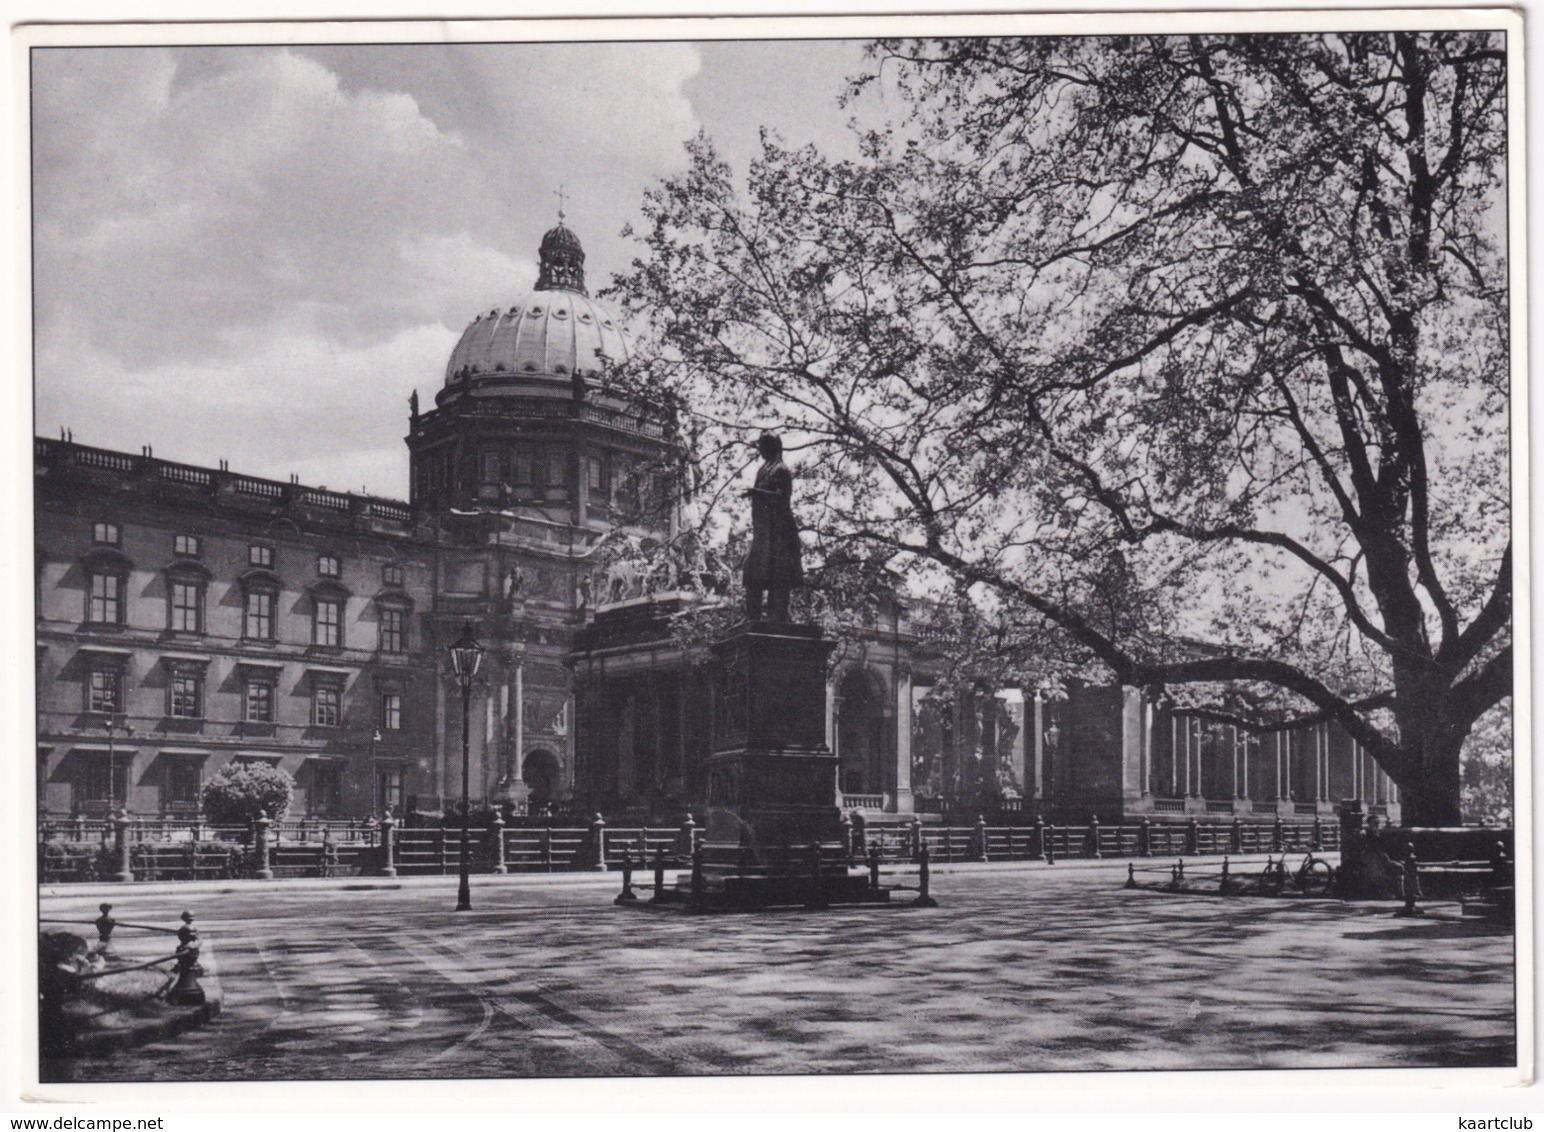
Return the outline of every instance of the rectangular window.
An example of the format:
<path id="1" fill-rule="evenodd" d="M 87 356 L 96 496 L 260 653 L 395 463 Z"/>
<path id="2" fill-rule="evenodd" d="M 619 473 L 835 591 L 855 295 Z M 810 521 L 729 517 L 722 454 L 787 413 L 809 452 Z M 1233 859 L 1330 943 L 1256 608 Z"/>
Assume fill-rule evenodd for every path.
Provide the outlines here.
<path id="1" fill-rule="evenodd" d="M 335 815 L 341 811 L 342 781 L 342 767 L 333 764 L 316 763 L 312 764 L 312 789 L 309 801 L 310 813 L 319 816 Z"/>
<path id="2" fill-rule="evenodd" d="M 383 814 L 389 812 L 396 814 L 400 812 L 403 804 L 403 775 L 400 769 L 383 769 L 378 772 L 377 785 L 377 805 Z"/>
<path id="3" fill-rule="evenodd" d="M 181 557 L 199 557 L 201 553 L 201 541 L 199 537 L 190 535 L 175 535 L 174 540 L 174 553 Z"/>
<path id="4" fill-rule="evenodd" d="M 602 460 L 599 456 L 587 455 L 583 459 L 586 486 L 592 494 L 596 493 L 603 494 L 605 490 L 604 466 Z"/>
<path id="5" fill-rule="evenodd" d="M 249 590 L 245 596 L 244 636 L 249 639 L 260 640 L 273 640 L 274 628 L 273 616 L 275 595 L 270 590 Z"/>
<path id="6" fill-rule="evenodd" d="M 485 450 L 480 455 L 480 481 L 484 484 L 496 484 L 502 481 L 502 463 L 499 452 L 494 450 Z"/>
<path id="7" fill-rule="evenodd" d="M 90 591 L 88 611 L 88 620 L 95 623 L 110 624 L 122 624 L 123 607 L 122 600 L 123 577 L 116 573 L 104 572 L 90 574 Z"/>
<path id="8" fill-rule="evenodd" d="M 93 524 L 93 542 L 102 545 L 119 546 L 121 541 L 121 534 L 119 526 L 114 523 L 101 522 Z"/>
<path id="9" fill-rule="evenodd" d="M 341 692 L 338 686 L 330 684 L 319 684 L 313 690 L 313 725 L 330 727 L 338 725 L 340 716 Z"/>
<path id="10" fill-rule="evenodd" d="M 168 691 L 168 715 L 173 718 L 190 719 L 202 719 L 202 673 L 190 670 L 173 671 Z"/>
<path id="11" fill-rule="evenodd" d="M 382 577 L 383 584 L 387 586 L 400 587 L 404 585 L 404 568 L 399 564 L 390 563 L 383 566 Z"/>
<path id="12" fill-rule="evenodd" d="M 122 712 L 122 673 L 112 669 L 94 669 L 89 672 L 87 702 L 87 710 L 91 712 L 114 714 Z"/>
<path id="13" fill-rule="evenodd" d="M 247 681 L 244 698 L 244 721 L 251 723 L 271 723 L 275 721 L 274 706 L 275 692 L 274 685 L 267 681 Z"/>
<path id="14" fill-rule="evenodd" d="M 199 633 L 203 631 L 202 620 L 203 588 L 201 583 L 174 579 L 171 583 L 171 607 L 170 628 L 176 632 Z"/>
<path id="15" fill-rule="evenodd" d="M 121 755 L 115 760 L 110 761 L 106 752 L 101 752 L 100 756 L 85 761 L 77 784 L 85 802 L 89 803 L 118 805 L 126 798 L 129 776 L 128 755 Z"/>
<path id="16" fill-rule="evenodd" d="M 533 453 L 529 448 L 517 448 L 513 454 L 513 481 L 516 486 L 532 486 L 535 481 L 535 471 Z"/>
<path id="17" fill-rule="evenodd" d="M 406 648 L 406 611 L 396 608 L 387 607 L 380 610 L 380 647 L 383 652 L 394 653 L 404 652 Z"/>
<path id="18" fill-rule="evenodd" d="M 395 692 L 382 694 L 382 729 L 391 731 L 402 730 L 402 694 Z"/>
<path id="19" fill-rule="evenodd" d="M 341 564 L 339 559 L 331 555 L 321 555 L 318 559 L 318 573 L 325 577 L 336 578 L 341 575 Z"/>
<path id="20" fill-rule="evenodd" d="M 272 547 L 253 543 L 249 548 L 249 564 L 253 566 L 268 568 L 273 566 L 274 554 Z"/>
<path id="21" fill-rule="evenodd" d="M 342 602 L 335 598 L 316 598 L 313 629 L 313 644 L 321 646 L 338 647 L 342 645 Z"/>
<path id="22" fill-rule="evenodd" d="M 567 454 L 563 448 L 553 446 L 546 449 L 547 455 L 544 483 L 549 487 L 558 488 L 566 487 L 568 482 L 568 465 Z"/>
<path id="23" fill-rule="evenodd" d="M 197 807 L 201 800 L 201 762 L 195 759 L 182 758 L 167 760 L 166 800 L 169 804 L 182 808 Z"/>

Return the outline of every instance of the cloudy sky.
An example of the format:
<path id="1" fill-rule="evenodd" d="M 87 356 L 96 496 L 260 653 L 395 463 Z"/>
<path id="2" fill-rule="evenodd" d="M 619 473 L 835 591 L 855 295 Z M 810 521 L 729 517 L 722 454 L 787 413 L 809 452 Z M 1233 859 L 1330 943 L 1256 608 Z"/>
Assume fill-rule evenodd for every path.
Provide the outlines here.
<path id="1" fill-rule="evenodd" d="M 860 43 L 823 42 L 38 49 L 32 52 L 36 431 L 46 436 L 68 426 L 80 443 L 134 451 L 149 443 L 162 458 L 206 465 L 227 458 L 233 470 L 397 497 L 407 493 L 406 398 L 414 388 L 430 404 L 453 344 L 475 313 L 514 300 L 534 283 L 536 244 L 556 219 L 558 185 L 566 187 L 568 223 L 585 242 L 592 293 L 637 252 L 620 234 L 650 184 L 684 166 L 683 142 L 703 129 L 738 164 L 752 154 L 761 125 L 838 152 L 851 147 L 837 95 L 862 58 Z"/>

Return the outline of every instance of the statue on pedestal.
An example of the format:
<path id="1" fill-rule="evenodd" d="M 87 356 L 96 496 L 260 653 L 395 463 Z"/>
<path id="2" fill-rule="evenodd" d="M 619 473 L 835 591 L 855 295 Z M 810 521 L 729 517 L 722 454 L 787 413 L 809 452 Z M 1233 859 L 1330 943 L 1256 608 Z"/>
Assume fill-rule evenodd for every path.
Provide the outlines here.
<path id="1" fill-rule="evenodd" d="M 762 621 L 764 601 L 768 620 L 781 623 L 789 621 L 789 601 L 791 590 L 803 584 L 801 553 L 797 524 L 791 508 L 792 474 L 782 458 L 782 443 L 778 436 L 769 432 L 762 435 L 755 444 L 763 460 L 752 487 L 745 493 L 751 501 L 752 539 L 743 569 L 747 620 Z"/>

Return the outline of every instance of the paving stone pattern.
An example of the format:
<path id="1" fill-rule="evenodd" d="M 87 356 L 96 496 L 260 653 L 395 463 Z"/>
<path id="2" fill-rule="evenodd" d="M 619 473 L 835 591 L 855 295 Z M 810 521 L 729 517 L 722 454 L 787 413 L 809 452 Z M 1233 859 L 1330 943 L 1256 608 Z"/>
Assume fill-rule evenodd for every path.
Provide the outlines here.
<path id="1" fill-rule="evenodd" d="M 1121 889 L 1124 867 L 1069 866 L 935 869 L 940 909 L 857 909 L 700 917 L 632 912 L 612 906 L 605 877 L 565 884 L 477 877 L 472 913 L 452 914 L 454 881 L 389 890 L 267 888 L 195 893 L 164 886 L 122 892 L 122 916 L 162 923 L 188 906 L 213 947 L 226 997 L 225 1012 L 198 1033 L 64 1066 L 62 1079 L 78 1081 L 270 1080 L 489 1077 L 1455 1066 L 1513 1064 L 1513 935 L 1438 906 L 1428 919 L 1392 919 L 1393 905 L 1183 896 Z M 45 896 L 44 916 L 87 914 L 98 897 Z"/>

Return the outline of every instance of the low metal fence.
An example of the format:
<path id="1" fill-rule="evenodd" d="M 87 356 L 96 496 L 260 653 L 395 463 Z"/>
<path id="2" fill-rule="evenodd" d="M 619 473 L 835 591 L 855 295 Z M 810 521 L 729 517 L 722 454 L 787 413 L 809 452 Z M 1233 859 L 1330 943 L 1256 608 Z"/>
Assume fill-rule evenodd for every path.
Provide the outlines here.
<path id="1" fill-rule="evenodd" d="M 264 818 L 245 826 L 184 825 L 119 817 L 106 822 L 71 822 L 40 827 L 39 876 L 46 883 L 102 881 L 450 874 L 460 870 L 461 834 L 458 826 L 404 826 L 393 817 L 346 822 L 277 822 Z M 1095 817 L 1085 824 L 1046 822 L 960 825 L 917 821 L 864 821 L 860 815 L 844 814 L 840 842 L 848 860 L 866 860 L 870 847 L 877 844 L 882 861 L 917 861 L 924 847 L 935 864 L 1092 858 L 1206 856 L 1336 850 L 1339 846 L 1339 826 L 1315 817 L 1311 823 L 1277 819 L 1271 823 L 1203 820 L 1102 823 Z M 705 834 L 689 815 L 679 826 L 610 825 L 598 814 L 587 825 L 505 825 L 501 817 L 469 829 L 467 851 L 470 870 L 485 873 L 616 869 L 624 860 L 651 861 L 661 852 L 673 860 L 688 859 Z"/>

